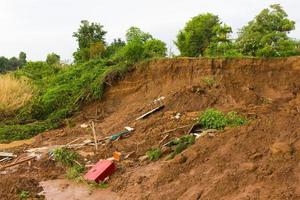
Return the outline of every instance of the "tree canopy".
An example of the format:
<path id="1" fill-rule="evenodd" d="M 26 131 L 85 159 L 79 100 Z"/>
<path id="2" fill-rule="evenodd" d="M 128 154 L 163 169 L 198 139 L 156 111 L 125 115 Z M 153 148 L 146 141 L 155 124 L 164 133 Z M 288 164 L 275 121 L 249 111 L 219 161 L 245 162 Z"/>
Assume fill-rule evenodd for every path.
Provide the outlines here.
<path id="1" fill-rule="evenodd" d="M 292 39 L 287 36 L 289 32 L 295 29 L 295 22 L 289 19 L 287 14 L 279 4 L 274 4 L 269 7 L 261 11 L 256 17 L 240 30 L 237 42 L 238 47 L 242 54 L 249 56 L 283 56 L 287 55 L 296 54 L 295 47 L 296 43 Z"/>
<path id="2" fill-rule="evenodd" d="M 193 57 L 198 56 L 202 56 L 204 52 L 207 48 L 212 40 L 216 35 L 215 31 L 216 27 L 221 25 L 221 23 L 219 17 L 215 15 L 210 13 L 205 13 L 207 14 L 201 14 L 197 16 L 192 18 L 191 20 L 187 22 L 183 30 L 181 30 L 177 36 L 177 40 L 175 42 L 176 46 L 177 46 L 182 56 L 189 56 Z"/>

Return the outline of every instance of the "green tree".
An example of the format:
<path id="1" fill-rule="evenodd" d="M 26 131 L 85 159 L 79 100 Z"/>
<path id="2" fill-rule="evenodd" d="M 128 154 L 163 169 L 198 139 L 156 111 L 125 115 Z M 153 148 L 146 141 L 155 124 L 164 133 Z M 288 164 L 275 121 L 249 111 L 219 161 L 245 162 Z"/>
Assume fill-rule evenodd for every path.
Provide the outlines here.
<path id="1" fill-rule="evenodd" d="M 220 26 L 221 23 L 218 16 L 208 13 L 206 14 L 202 14 L 192 18 L 191 20 L 187 22 L 183 30 L 181 30 L 177 36 L 177 41 L 176 39 L 175 43 L 179 50 L 182 56 L 192 56 L 190 57 L 202 56 L 204 52 L 207 48 L 212 40 L 212 38 L 216 36 L 216 34 L 214 30 L 216 26 Z"/>
<path id="2" fill-rule="evenodd" d="M 103 43 L 101 42 L 97 42 L 93 43 L 90 45 L 89 52 L 90 50 L 89 54 L 89 58 L 92 59 L 98 58 L 102 56 L 105 50 L 105 47 Z"/>
<path id="3" fill-rule="evenodd" d="M 207 56 L 211 56 L 215 57 L 222 56 L 229 57 L 227 56 L 233 57 L 240 56 L 240 54 L 237 50 L 235 46 L 235 45 L 230 38 L 230 34 L 232 33 L 232 28 L 229 26 L 225 24 L 221 24 L 214 27 L 214 31 L 215 35 L 212 39 L 211 42 L 206 50 L 205 49 L 204 55 Z"/>
<path id="4" fill-rule="evenodd" d="M 119 38 L 118 39 L 114 39 L 112 43 L 111 44 L 107 46 L 105 53 L 104 51 L 105 57 L 110 57 L 114 55 L 127 44 Z"/>
<path id="5" fill-rule="evenodd" d="M 121 48 L 115 56 L 114 59 L 119 61 L 136 62 L 144 59 L 156 57 L 164 57 L 166 54 L 167 49 L 165 43 L 157 39 L 154 39 L 152 35 L 143 31 L 136 27 L 132 27 L 127 30 L 126 36 L 127 44 L 122 48 Z"/>
<path id="6" fill-rule="evenodd" d="M 47 55 L 46 61 L 48 65 L 53 65 L 61 63 L 60 62 L 60 56 L 54 53 L 51 53 Z"/>
<path id="7" fill-rule="evenodd" d="M 6 57 L 2 56 L 0 58 L 0 73 L 3 73 L 8 70 L 9 61 Z"/>
<path id="8" fill-rule="evenodd" d="M 99 49 L 99 42 L 101 42 L 105 48 L 106 43 L 104 37 L 106 33 L 107 32 L 103 30 L 103 26 L 98 23 L 91 23 L 86 20 L 82 20 L 78 31 L 73 33 L 73 37 L 75 37 L 78 43 L 78 48 L 76 52 L 74 52 L 73 57 L 74 55 L 75 62 L 82 62 L 87 61 L 91 58 L 90 53 L 92 51 L 94 53 L 97 45 L 98 51 Z M 91 46 L 92 45 L 93 45 L 93 49 L 92 50 L 90 50 Z"/>
<path id="9" fill-rule="evenodd" d="M 131 27 L 127 30 L 126 37 L 127 42 L 138 41 L 142 42 L 143 43 L 150 39 L 153 39 L 152 35 L 148 33 L 141 31 L 141 29 L 137 27 Z"/>
<path id="10" fill-rule="evenodd" d="M 20 67 L 23 67 L 27 62 L 26 57 L 27 59 L 26 53 L 24 52 L 20 52 L 19 55 L 18 59 L 19 61 Z"/>
<path id="11" fill-rule="evenodd" d="M 247 25 L 242 28 L 240 32 L 237 40 L 237 44 L 239 49 L 244 55 L 251 56 L 284 56 L 297 54 L 296 47 L 297 46 L 296 42 L 289 38 L 287 34 L 291 31 L 295 29 L 295 22 L 289 19 L 287 14 L 279 4 L 273 4 L 268 8 L 263 10 L 251 21 Z"/>
<path id="12" fill-rule="evenodd" d="M 152 39 L 147 41 L 146 41 L 144 45 L 144 53 L 146 58 L 161 57 L 165 57 L 167 51 L 166 44 L 160 40 L 156 39 Z"/>

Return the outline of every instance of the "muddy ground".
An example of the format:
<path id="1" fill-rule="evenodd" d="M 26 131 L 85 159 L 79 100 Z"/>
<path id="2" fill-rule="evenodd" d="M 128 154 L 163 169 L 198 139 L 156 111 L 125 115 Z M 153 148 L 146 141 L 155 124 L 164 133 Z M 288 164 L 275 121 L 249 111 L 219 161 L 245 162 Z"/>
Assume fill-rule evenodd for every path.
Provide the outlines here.
<path id="1" fill-rule="evenodd" d="M 20 155 L 28 148 L 65 144 L 78 138 L 80 142 L 93 137 L 90 129 L 81 128 L 81 124 L 94 120 L 98 138 L 104 137 L 123 130 L 125 125 L 136 129 L 130 136 L 100 147 L 97 152 L 93 146 L 85 146 L 77 151 L 91 163 L 112 156 L 113 151 L 120 151 L 125 155 L 130 152 L 134 152 L 128 159 L 116 163 L 117 171 L 108 179 L 109 189 L 116 199 L 206 199 L 238 200 L 261 199 L 284 200 L 300 199 L 299 181 L 300 177 L 300 73 L 300 57 L 293 57 L 284 59 L 230 59 L 222 60 L 181 58 L 152 61 L 138 67 L 121 80 L 108 83 L 103 99 L 86 106 L 71 119 L 65 121 L 67 126 L 40 134 L 26 144 L 0 145 L 1 151 L 5 149 Z M 196 143 L 177 156 L 172 160 L 166 161 L 164 156 L 158 161 L 154 162 L 138 160 L 147 150 L 159 146 L 159 142 L 165 137 L 165 131 L 186 125 L 191 125 L 200 112 L 212 107 L 217 108 L 225 112 L 234 110 L 251 120 L 247 125 L 235 128 L 227 128 L 212 135 L 207 135 L 198 139 Z M 42 181 L 64 178 L 65 168 L 46 157 L 38 161 L 34 161 L 0 172 L 0 199 L 19 199 L 21 191 L 30 191 L 30 199 L 43 199 L 37 195 L 43 189 L 38 185 Z M 157 106 L 152 101 L 163 96 L 165 108 L 143 120 L 135 121 L 137 117 Z M 186 133 L 190 127 L 168 133 L 167 141 Z M 178 119 L 174 118 L 178 112 L 182 115 Z M 208 79 L 214 79 L 213 83 L 204 80 Z"/>

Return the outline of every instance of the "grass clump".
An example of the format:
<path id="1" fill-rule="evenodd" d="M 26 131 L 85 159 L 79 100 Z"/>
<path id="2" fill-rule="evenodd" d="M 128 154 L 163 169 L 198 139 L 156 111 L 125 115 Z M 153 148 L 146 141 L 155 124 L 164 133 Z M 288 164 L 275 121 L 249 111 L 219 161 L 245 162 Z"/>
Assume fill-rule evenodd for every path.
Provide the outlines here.
<path id="1" fill-rule="evenodd" d="M 71 167 L 78 165 L 76 160 L 79 158 L 79 154 L 76 152 L 62 148 L 58 148 L 53 151 L 54 159 L 64 165 L 64 166 Z"/>
<path id="2" fill-rule="evenodd" d="M 167 160 L 173 159 L 176 155 L 181 153 L 184 150 L 195 143 L 195 136 L 191 135 L 184 135 L 183 137 L 177 138 L 173 140 L 168 143 L 167 144 L 168 147 L 173 147 L 172 152 L 168 155 Z"/>
<path id="3" fill-rule="evenodd" d="M 22 191 L 19 193 L 19 197 L 21 200 L 25 200 L 29 198 L 30 196 L 30 195 L 29 191 Z"/>
<path id="4" fill-rule="evenodd" d="M 231 112 L 227 113 L 227 115 L 220 111 L 216 109 L 210 108 L 212 109 L 207 109 L 207 110 L 200 114 L 196 122 L 204 128 L 211 129 L 219 129 L 217 130 L 223 129 L 227 126 L 232 127 L 234 127 L 246 124 L 247 122 L 247 120 L 238 115 L 236 112 Z"/>
<path id="5" fill-rule="evenodd" d="M 79 165 L 75 165 L 67 169 L 66 173 L 66 177 L 69 179 L 77 179 L 81 176 L 85 169 L 85 168 Z"/>
<path id="6" fill-rule="evenodd" d="M 155 149 L 152 149 L 146 152 L 146 154 L 149 160 L 153 161 L 157 161 L 161 156 L 162 155 L 162 151 L 158 148 L 153 148 Z"/>
<path id="7" fill-rule="evenodd" d="M 0 114 L 0 118 L 2 114 L 4 116 L 9 115 L 22 107 L 28 103 L 32 97 L 33 93 L 33 89 L 29 81 L 23 78 L 16 78 L 11 75 L 7 74 L 8 75 L 4 75 L 0 76 Z"/>
<path id="8" fill-rule="evenodd" d="M 66 173 L 66 177 L 69 179 L 80 180 L 82 179 L 82 174 L 85 170 L 85 168 L 77 161 L 79 158 L 80 157 L 78 153 L 73 151 L 62 148 L 58 148 L 53 151 L 54 159 L 58 162 L 67 167 Z"/>

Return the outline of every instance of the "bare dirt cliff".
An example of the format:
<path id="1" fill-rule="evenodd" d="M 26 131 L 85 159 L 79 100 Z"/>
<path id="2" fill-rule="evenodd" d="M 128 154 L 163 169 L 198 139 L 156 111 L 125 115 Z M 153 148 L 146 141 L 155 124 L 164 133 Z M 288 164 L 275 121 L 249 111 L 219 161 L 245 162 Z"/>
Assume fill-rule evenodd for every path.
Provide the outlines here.
<path id="1" fill-rule="evenodd" d="M 99 159 L 110 157 L 112 153 L 117 150 L 125 154 L 134 151 L 128 159 L 117 163 L 118 170 L 109 180 L 110 189 L 121 199 L 180 199 L 184 200 L 195 199 L 207 200 L 212 199 L 232 200 L 265 199 L 279 200 L 288 199 L 300 199 L 300 163 L 300 58 L 296 57 L 275 59 L 193 59 L 189 58 L 167 59 L 152 61 L 139 65 L 120 80 L 108 82 L 103 100 L 86 105 L 71 121 L 76 126 L 68 126 L 38 135 L 32 144 L 13 148 L 14 152 L 19 153 L 28 148 L 59 144 L 64 144 L 77 138 L 91 138 L 91 131 L 81 128 L 81 124 L 93 119 L 95 121 L 97 134 L 101 137 L 108 136 L 123 129 L 124 125 L 134 127 L 135 131 L 127 138 L 122 139 L 102 147 L 95 153 L 94 147 L 85 147 L 79 151 L 86 159 L 95 162 Z M 212 136 L 207 135 L 198 139 L 196 143 L 178 155 L 173 160 L 165 161 L 164 157 L 155 162 L 138 160 L 147 150 L 158 146 L 160 141 L 165 137 L 165 131 L 185 125 L 192 124 L 199 113 L 208 108 L 217 108 L 225 112 L 234 110 L 248 118 L 250 122 L 246 125 L 234 128 L 226 128 Z M 4 199 L 14 199 L 18 190 L 26 189 L 31 190 L 28 185 L 38 185 L 38 181 L 60 178 L 64 172 L 55 162 L 46 159 L 34 162 L 30 168 L 25 164 L 20 166 L 12 174 L 0 175 L 0 196 Z M 134 120 L 139 116 L 153 108 L 153 100 L 163 96 L 165 108 L 143 120 Z M 189 127 L 168 133 L 167 141 L 184 134 L 188 131 Z M 178 113 L 182 114 L 178 120 L 174 117 Z"/>

